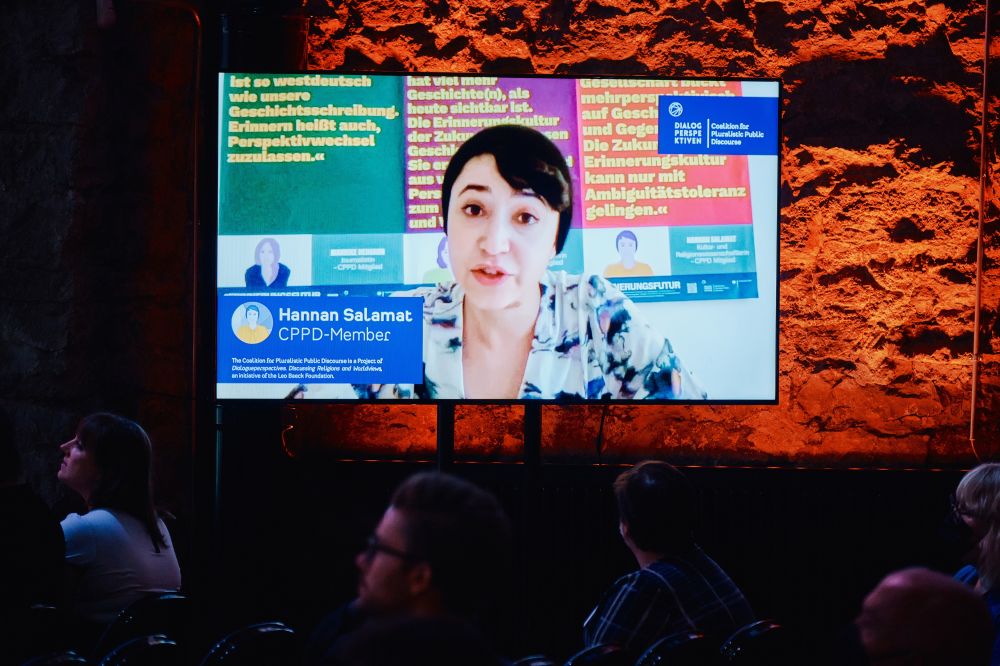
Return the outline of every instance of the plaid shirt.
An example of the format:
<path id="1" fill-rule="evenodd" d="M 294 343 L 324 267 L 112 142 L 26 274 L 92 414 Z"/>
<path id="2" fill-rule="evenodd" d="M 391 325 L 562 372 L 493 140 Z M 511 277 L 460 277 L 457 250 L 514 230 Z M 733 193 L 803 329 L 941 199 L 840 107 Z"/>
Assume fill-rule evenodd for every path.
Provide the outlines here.
<path id="1" fill-rule="evenodd" d="M 642 651 L 658 639 L 679 631 L 697 631 L 721 642 L 737 629 L 753 621 L 753 613 L 741 591 L 719 566 L 698 547 L 694 548 L 680 555 L 668 556 L 644 568 L 618 579 L 584 622 L 584 640 L 587 647 L 603 644 L 611 644 Z"/>

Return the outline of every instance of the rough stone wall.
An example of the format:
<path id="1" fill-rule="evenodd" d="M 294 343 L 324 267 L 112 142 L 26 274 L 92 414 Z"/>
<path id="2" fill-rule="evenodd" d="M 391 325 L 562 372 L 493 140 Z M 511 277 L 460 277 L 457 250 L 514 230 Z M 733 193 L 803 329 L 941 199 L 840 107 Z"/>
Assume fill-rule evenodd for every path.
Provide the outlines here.
<path id="1" fill-rule="evenodd" d="M 969 441 L 982 86 L 984 2 L 749 0 L 696 1 L 554 0 L 550 3 L 428 0 L 312 0 L 305 5 L 315 17 L 309 43 L 312 68 L 404 71 L 778 77 L 784 85 L 781 201 L 779 406 L 608 406 L 603 435 L 605 460 L 658 454 L 689 463 L 930 466 L 973 463 Z M 1000 228 L 994 183 L 989 179 L 982 320 L 982 386 L 978 393 L 977 447 L 984 458 L 1000 456 L 1000 350 L 995 350 L 1000 292 L 997 239 Z M 327 442 L 348 451 L 363 441 L 404 451 L 411 438 L 421 439 L 434 430 L 433 413 L 377 406 L 350 409 L 352 416 Z M 468 408 L 455 421 L 458 452 L 485 456 L 518 449 L 516 408 Z M 554 458 L 592 455 L 602 407 L 546 408 L 543 413 L 543 447 Z M 997 127 L 996 73 L 990 83 L 990 137 Z M 999 157 L 991 147 L 987 160 L 994 171 Z M 990 63 L 1000 66 L 995 46 Z"/>
<path id="2" fill-rule="evenodd" d="M 156 450 L 157 478 L 167 505 L 174 509 L 188 486 L 191 384 L 191 293 L 193 44 L 190 23 L 180 14 L 118 3 L 117 24 L 99 30 L 94 2 L 18 1 L 0 4 L 0 190 L 0 224 L 4 230 L 0 261 L 6 276 L 0 294 L 0 404 L 14 416 L 26 477 L 52 501 L 60 495 L 54 476 L 58 444 L 72 436 L 77 420 L 87 412 L 109 409 L 136 419 L 149 429 Z"/>

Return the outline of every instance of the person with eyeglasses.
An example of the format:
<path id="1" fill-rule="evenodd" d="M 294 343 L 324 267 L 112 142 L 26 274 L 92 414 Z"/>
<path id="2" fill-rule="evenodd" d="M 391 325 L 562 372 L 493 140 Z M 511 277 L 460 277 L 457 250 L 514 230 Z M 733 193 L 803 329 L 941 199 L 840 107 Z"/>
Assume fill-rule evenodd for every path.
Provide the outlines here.
<path id="1" fill-rule="evenodd" d="M 990 665 L 1000 666 L 1000 463 L 986 463 L 978 466 L 965 474 L 959 483 L 953 497 L 952 508 L 956 523 L 968 529 L 970 550 L 965 559 L 971 563 L 961 568 L 955 575 L 956 579 L 972 587 L 985 601 L 992 617 L 997 639 L 994 643 Z"/>
<path id="2" fill-rule="evenodd" d="M 445 473 L 429 472 L 412 475 L 396 489 L 380 521 L 355 560 L 359 573 L 357 596 L 350 604 L 327 617 L 313 633 L 306 650 L 306 663 L 339 663 L 337 656 L 347 636 L 369 623 L 406 618 L 450 618 L 483 626 L 489 612 L 496 606 L 510 567 L 511 524 L 495 496 L 467 481 Z"/>

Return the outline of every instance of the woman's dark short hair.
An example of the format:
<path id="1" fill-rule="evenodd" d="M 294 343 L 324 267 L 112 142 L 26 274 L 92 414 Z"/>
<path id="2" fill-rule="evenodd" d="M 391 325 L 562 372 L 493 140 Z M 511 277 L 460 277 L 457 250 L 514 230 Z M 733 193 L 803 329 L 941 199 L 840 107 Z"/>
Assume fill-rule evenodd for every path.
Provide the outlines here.
<path id="1" fill-rule="evenodd" d="M 650 460 L 642 462 L 618 476 L 614 483 L 614 491 L 618 506 L 620 519 L 628 525 L 629 535 L 633 543 L 642 550 L 655 553 L 677 552 L 691 546 L 698 513 L 696 492 L 690 482 L 678 469 L 666 462 Z"/>
<path id="2" fill-rule="evenodd" d="M 150 439 L 142 427 L 132 420 L 110 413 L 94 413 L 82 419 L 77 430 L 77 436 L 82 447 L 93 455 L 94 462 L 100 473 L 100 477 L 89 499 L 90 507 L 113 509 L 128 513 L 143 523 L 157 548 L 166 546 L 164 538 L 159 530 L 152 499 L 152 455 Z"/>
<path id="3" fill-rule="evenodd" d="M 395 490 L 390 505 L 403 514 L 406 549 L 415 559 L 428 563 L 431 570 L 432 582 L 442 595 L 445 604 L 451 612 L 473 617 L 487 612 L 496 600 L 490 597 L 497 592 L 496 585 L 502 585 L 510 564 L 510 526 L 508 518 L 494 495 L 459 477 L 439 472 L 426 472 L 412 475 Z"/>
<path id="4" fill-rule="evenodd" d="M 555 244 L 556 253 L 561 252 L 568 234 L 572 217 L 573 198 L 570 172 L 562 153 L 554 143 L 537 130 L 521 125 L 499 125 L 482 130 L 463 143 L 452 157 L 445 172 L 442 183 L 442 205 L 444 228 L 447 234 L 448 212 L 452 187 L 466 164 L 475 157 L 488 154 L 494 156 L 499 174 L 513 189 L 530 189 L 541 197 L 551 208 L 559 213 L 559 223 Z"/>

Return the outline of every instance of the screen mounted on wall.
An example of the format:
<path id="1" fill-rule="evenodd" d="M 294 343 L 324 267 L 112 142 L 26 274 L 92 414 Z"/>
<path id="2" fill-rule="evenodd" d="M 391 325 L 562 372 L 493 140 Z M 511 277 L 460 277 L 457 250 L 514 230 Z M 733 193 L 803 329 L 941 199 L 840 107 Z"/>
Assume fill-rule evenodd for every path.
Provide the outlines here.
<path id="1" fill-rule="evenodd" d="M 219 74 L 217 397 L 221 399 L 655 401 L 770 402 L 776 401 L 779 83 L 773 80 L 694 80 L 256 72 Z"/>

